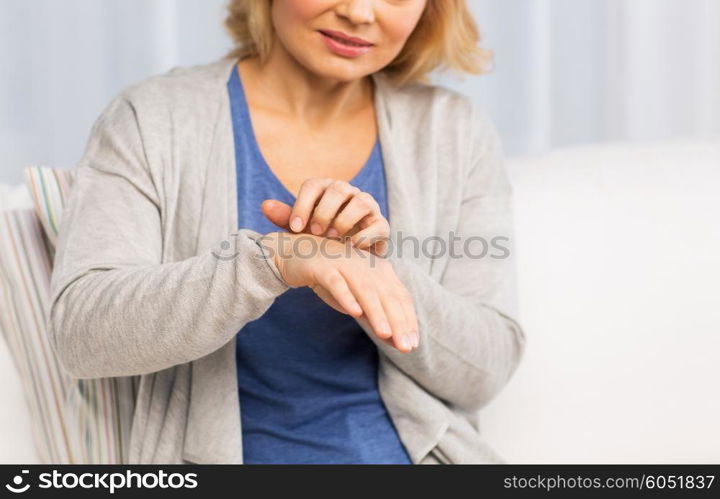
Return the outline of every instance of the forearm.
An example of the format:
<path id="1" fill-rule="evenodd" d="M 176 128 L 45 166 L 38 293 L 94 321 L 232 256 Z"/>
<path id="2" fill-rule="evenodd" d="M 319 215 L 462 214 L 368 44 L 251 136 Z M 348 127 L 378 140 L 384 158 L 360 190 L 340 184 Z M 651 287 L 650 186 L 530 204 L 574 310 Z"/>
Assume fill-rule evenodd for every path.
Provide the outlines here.
<path id="1" fill-rule="evenodd" d="M 524 351 L 525 338 L 520 325 L 512 318 L 497 309 L 474 298 L 459 295 L 450 291 L 437 282 L 413 262 L 391 255 L 390 259 L 399 278 L 403 281 L 414 300 L 420 335 L 420 347 L 409 354 L 403 354 L 379 341 L 375 341 L 380 351 L 428 391 L 449 403 L 469 409 L 478 409 L 487 403 L 505 384 L 515 370 Z"/>
<path id="2" fill-rule="evenodd" d="M 289 288 L 280 279 L 249 231 L 240 231 L 238 237 L 229 238 L 235 246 L 221 252 L 235 257 L 218 259 L 219 248 L 179 262 L 127 268 L 93 268 L 73 277 L 53 276 L 52 297 L 49 319 L 49 332 L 58 356 L 68 372 L 77 378 L 87 378 L 136 375 L 157 371 L 202 357 L 216 350 L 229 341 L 244 324 L 261 316 L 277 296 Z"/>

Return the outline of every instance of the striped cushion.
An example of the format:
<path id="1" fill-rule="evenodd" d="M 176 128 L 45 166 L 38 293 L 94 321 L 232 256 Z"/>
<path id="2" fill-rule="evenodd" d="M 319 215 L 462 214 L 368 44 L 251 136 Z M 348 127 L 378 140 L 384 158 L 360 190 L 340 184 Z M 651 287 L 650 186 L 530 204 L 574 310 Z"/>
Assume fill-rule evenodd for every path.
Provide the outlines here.
<path id="1" fill-rule="evenodd" d="M 0 211 L 4 211 L 27 208 L 32 208 L 33 204 L 27 188 L 24 184 L 17 186 L 13 186 L 4 184 L 0 184 Z"/>
<path id="2" fill-rule="evenodd" d="M 26 183 L 31 193 L 38 218 L 43 227 L 53 253 L 56 245 L 59 226 L 59 220 L 64 202 L 68 195 L 74 176 L 74 170 L 62 170 L 43 167 L 30 167 L 25 169 Z"/>
<path id="3" fill-rule="evenodd" d="M 23 383 L 30 411 L 35 440 L 41 462 L 52 464 L 117 464 L 126 462 L 128 439 L 133 407 L 126 402 L 135 400 L 138 377 L 83 380 L 70 378 L 61 368 L 49 343 L 45 323 L 45 314 L 48 304 L 52 260 L 64 203 L 73 179 L 73 172 L 40 167 L 26 168 L 27 185 L 36 208 L 0 211 L 0 326 Z"/>

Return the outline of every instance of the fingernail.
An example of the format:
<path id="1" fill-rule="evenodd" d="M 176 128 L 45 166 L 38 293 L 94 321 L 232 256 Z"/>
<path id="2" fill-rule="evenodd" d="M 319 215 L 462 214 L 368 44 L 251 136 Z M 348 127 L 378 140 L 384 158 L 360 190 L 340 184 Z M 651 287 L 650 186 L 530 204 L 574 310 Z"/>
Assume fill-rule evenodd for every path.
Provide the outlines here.
<path id="1" fill-rule="evenodd" d="M 410 336 L 406 334 L 400 337 L 400 344 L 403 349 L 408 351 L 412 349 L 413 348 L 413 344 L 411 338 L 410 340 Z"/>
<path id="2" fill-rule="evenodd" d="M 302 219 L 297 216 L 292 219 L 292 220 L 290 224 L 291 229 L 296 232 L 300 231 L 302 228 Z"/>
<path id="3" fill-rule="evenodd" d="M 378 332 L 386 337 L 391 335 L 391 332 L 389 324 L 387 321 L 383 321 L 378 324 Z"/>
<path id="4" fill-rule="evenodd" d="M 339 234 L 337 230 L 333 227 L 332 227 L 328 229 L 327 234 L 328 237 L 335 238 L 339 236 Z"/>
<path id="5" fill-rule="evenodd" d="M 410 337 L 412 338 L 413 346 L 413 348 L 418 348 L 419 344 L 419 333 L 416 331 L 414 331 L 410 333 Z"/>
<path id="6" fill-rule="evenodd" d="M 314 222 L 314 223 L 311 224 L 311 232 L 316 235 L 320 235 L 322 233 L 322 229 L 320 225 L 319 224 Z"/>

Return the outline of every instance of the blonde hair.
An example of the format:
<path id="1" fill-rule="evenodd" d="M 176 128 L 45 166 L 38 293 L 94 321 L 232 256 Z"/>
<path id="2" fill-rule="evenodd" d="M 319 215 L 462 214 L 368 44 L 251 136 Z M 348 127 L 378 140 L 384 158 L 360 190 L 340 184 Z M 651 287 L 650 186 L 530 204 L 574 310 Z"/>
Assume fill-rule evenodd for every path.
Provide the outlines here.
<path id="1" fill-rule="evenodd" d="M 492 61 L 493 52 L 479 47 L 480 33 L 465 0 L 428 0 L 426 7 L 415 29 L 396 58 L 382 70 L 394 84 L 400 86 L 417 82 L 429 83 L 429 73 L 437 69 L 444 71 L 449 69 L 458 73 L 483 74 L 487 72 Z M 229 0 L 228 13 L 225 23 L 225 28 L 235 43 L 235 47 L 225 57 L 239 59 L 248 56 L 258 56 L 262 62 L 268 56 L 273 42 L 273 27 L 271 17 L 271 0 Z"/>

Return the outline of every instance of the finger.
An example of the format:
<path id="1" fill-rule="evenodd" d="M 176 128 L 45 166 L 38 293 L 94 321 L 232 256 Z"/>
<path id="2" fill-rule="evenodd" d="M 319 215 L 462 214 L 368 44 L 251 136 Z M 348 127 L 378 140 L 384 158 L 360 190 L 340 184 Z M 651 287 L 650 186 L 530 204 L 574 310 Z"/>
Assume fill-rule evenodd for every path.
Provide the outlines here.
<path id="1" fill-rule="evenodd" d="M 395 345 L 392 337 L 388 338 L 380 338 L 381 341 L 390 347 L 395 348 L 396 348 L 396 345 Z"/>
<path id="2" fill-rule="evenodd" d="M 302 232 L 306 226 L 315 207 L 327 187 L 332 181 L 332 179 L 322 178 L 312 178 L 303 182 L 293 207 L 290 217 L 290 227 L 293 232 Z"/>
<path id="3" fill-rule="evenodd" d="M 356 318 L 357 321 L 367 328 L 373 329 L 368 317 L 364 314 Z M 395 349 L 395 346 L 391 337 L 387 338 L 379 338 L 383 343 Z"/>
<path id="4" fill-rule="evenodd" d="M 371 215 L 376 214 L 375 209 L 377 204 L 373 199 L 371 203 L 362 193 L 357 193 L 337 215 L 332 223 L 333 228 L 338 232 L 338 235 L 343 236 L 348 234 L 352 228 Z"/>
<path id="5" fill-rule="evenodd" d="M 311 217 L 310 222 L 311 232 L 316 235 L 323 235 L 344 204 L 360 191 L 357 187 L 353 186 L 346 182 L 339 180 L 335 180 L 326 188 Z"/>
<path id="6" fill-rule="evenodd" d="M 357 279 L 350 279 L 345 276 L 349 287 L 360 304 L 367 318 L 374 333 L 381 339 L 388 339 L 392 337 L 392 330 L 384 311 L 382 304 L 374 287 L 368 285 L 364 282 L 362 282 Z"/>
<path id="7" fill-rule="evenodd" d="M 400 351 L 404 353 L 408 353 L 412 350 L 414 342 L 409 331 L 405 314 L 404 308 L 398 296 L 393 293 L 382 293 L 381 300 L 387 317 L 388 317 L 392 330 L 392 336 L 395 347 Z"/>
<path id="8" fill-rule="evenodd" d="M 292 210 L 291 206 L 278 200 L 269 199 L 262 202 L 261 207 L 261 211 L 266 218 L 275 225 L 285 230 L 290 231 L 289 221 Z"/>
<path id="9" fill-rule="evenodd" d="M 348 314 L 347 310 L 342 306 L 338 302 L 329 291 L 319 284 L 310 287 L 315 293 L 319 297 L 329 306 L 340 313 L 344 314 Z"/>
<path id="10" fill-rule="evenodd" d="M 326 233 L 326 237 L 331 238 L 338 238 L 340 237 L 339 234 L 336 229 L 335 230 L 332 226 L 328 228 Z"/>
<path id="11" fill-rule="evenodd" d="M 388 254 L 389 250 L 389 246 L 388 239 L 382 239 L 369 248 L 368 251 L 379 257 L 386 258 Z"/>
<path id="12" fill-rule="evenodd" d="M 418 348 L 420 340 L 419 327 L 413 298 L 402 283 L 400 283 L 401 291 L 399 291 L 400 299 L 404 311 L 409 333 L 413 348 Z"/>
<path id="13" fill-rule="evenodd" d="M 354 246 L 361 249 L 367 249 L 379 242 L 388 238 L 390 229 L 389 224 L 384 218 L 376 220 L 370 225 L 352 236 L 351 241 Z"/>
<path id="14" fill-rule="evenodd" d="M 329 291 L 332 296 L 342 308 L 346 314 L 356 317 L 362 315 L 363 310 L 348 286 L 346 281 L 339 271 L 333 269 L 327 272 L 321 273 L 317 278 L 319 285 Z"/>

